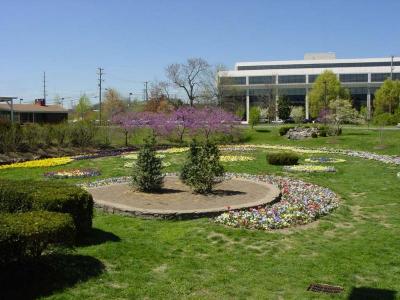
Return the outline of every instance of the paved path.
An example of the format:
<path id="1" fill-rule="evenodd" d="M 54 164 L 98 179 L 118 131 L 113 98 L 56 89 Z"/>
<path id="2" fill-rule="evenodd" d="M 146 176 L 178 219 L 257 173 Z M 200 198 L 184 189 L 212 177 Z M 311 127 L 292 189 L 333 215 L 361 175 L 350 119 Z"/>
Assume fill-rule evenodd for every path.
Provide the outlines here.
<path id="1" fill-rule="evenodd" d="M 214 193 L 207 195 L 193 194 L 188 187 L 181 183 L 177 177 L 171 176 L 165 178 L 164 190 L 159 193 L 144 193 L 132 191 L 127 183 L 122 183 L 90 188 L 89 192 L 93 195 L 96 205 L 108 211 L 117 212 L 147 217 L 176 218 L 189 218 L 217 214 L 230 209 L 238 209 L 254 207 L 274 201 L 278 198 L 280 192 L 278 188 L 272 185 L 265 183 L 251 181 L 237 178 L 224 181 L 216 186 Z"/>

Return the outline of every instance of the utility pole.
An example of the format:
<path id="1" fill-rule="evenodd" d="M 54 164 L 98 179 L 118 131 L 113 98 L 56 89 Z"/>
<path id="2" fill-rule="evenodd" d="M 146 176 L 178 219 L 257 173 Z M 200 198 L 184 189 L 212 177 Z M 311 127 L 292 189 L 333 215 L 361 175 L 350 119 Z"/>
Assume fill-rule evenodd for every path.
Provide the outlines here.
<path id="1" fill-rule="evenodd" d="M 104 75 L 103 70 L 104 72 L 104 69 L 100 67 L 98 68 L 99 82 L 98 84 L 99 88 L 99 120 L 100 126 L 102 123 L 102 84 L 103 78 L 102 80 L 102 75 Z"/>
<path id="2" fill-rule="evenodd" d="M 145 101 L 148 101 L 148 81 L 146 81 L 144 82 L 145 86 Z"/>
<path id="3" fill-rule="evenodd" d="M 44 104 L 46 101 L 46 74 L 44 70 L 43 75 L 43 94 Z"/>
<path id="4" fill-rule="evenodd" d="M 128 107 L 132 106 L 131 105 L 131 97 L 133 94 L 131 91 L 129 94 L 128 103 Z"/>

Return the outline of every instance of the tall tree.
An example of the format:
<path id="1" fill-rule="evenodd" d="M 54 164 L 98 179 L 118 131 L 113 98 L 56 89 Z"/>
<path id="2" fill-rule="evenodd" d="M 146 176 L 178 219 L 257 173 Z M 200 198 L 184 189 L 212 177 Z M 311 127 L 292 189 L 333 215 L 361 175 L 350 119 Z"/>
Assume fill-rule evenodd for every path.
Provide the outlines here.
<path id="1" fill-rule="evenodd" d="M 386 79 L 380 88 L 376 91 L 375 96 L 374 102 L 375 112 L 378 114 L 386 112 L 391 114 L 399 107 L 400 103 L 399 104 L 400 98 L 400 81 L 398 80 L 392 81 L 394 80 Z"/>
<path id="2" fill-rule="evenodd" d="M 126 109 L 126 105 L 122 100 L 122 98 L 119 92 L 115 89 L 110 88 L 106 90 L 105 96 L 105 100 L 102 106 L 104 106 L 102 108 L 107 119 L 111 120 L 113 116 L 120 113 L 125 111 Z"/>
<path id="3" fill-rule="evenodd" d="M 78 103 L 75 109 L 77 113 L 81 120 L 84 120 L 91 109 L 91 104 L 90 100 L 85 93 L 84 95 L 83 93 L 79 99 Z"/>
<path id="4" fill-rule="evenodd" d="M 350 99 L 350 96 L 348 90 L 342 87 L 336 75 L 332 71 L 326 70 L 321 74 L 317 77 L 313 85 L 309 96 L 310 104 L 310 112 L 312 117 L 318 117 L 321 111 L 325 110 L 329 108 L 329 103 L 334 100 L 339 98 L 344 99 Z"/>
<path id="5" fill-rule="evenodd" d="M 166 69 L 166 73 L 167 77 L 175 86 L 184 90 L 189 100 L 190 106 L 193 106 L 194 102 L 199 96 L 199 92 L 200 88 L 203 83 L 203 78 L 205 74 L 209 69 L 209 65 L 204 59 L 200 58 L 189 58 L 185 64 L 181 64 L 177 63 L 169 65 Z"/>

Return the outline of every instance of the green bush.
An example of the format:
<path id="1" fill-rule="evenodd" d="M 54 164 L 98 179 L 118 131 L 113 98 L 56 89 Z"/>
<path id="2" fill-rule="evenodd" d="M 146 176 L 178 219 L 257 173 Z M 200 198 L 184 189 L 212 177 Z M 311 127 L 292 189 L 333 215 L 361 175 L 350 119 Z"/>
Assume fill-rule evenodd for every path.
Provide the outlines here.
<path id="1" fill-rule="evenodd" d="M 22 132 L 21 126 L 18 124 L 13 125 L 9 122 L 8 121 L 0 120 L 0 153 L 7 153 L 9 152 L 18 150 L 23 141 L 22 138 L 23 137 Z"/>
<path id="2" fill-rule="evenodd" d="M 209 141 L 199 145 L 196 141 L 193 141 L 190 146 L 190 151 L 187 160 L 183 166 L 180 177 L 183 182 L 184 183 L 189 186 L 197 193 L 210 193 L 213 187 L 217 182 L 216 178 L 224 175 L 224 169 L 219 160 L 220 154 L 218 147 L 213 143 Z"/>
<path id="3" fill-rule="evenodd" d="M 70 135 L 71 143 L 75 146 L 84 148 L 85 147 L 91 146 L 94 144 L 94 140 L 97 130 L 97 129 L 92 123 L 83 121 L 81 122 L 77 122 L 71 127 L 70 131 Z"/>
<path id="4" fill-rule="evenodd" d="M 22 191 L 14 186 L 13 187 L 6 185 L 0 187 L 0 213 L 11 213 L 31 211 L 32 207 L 32 197 L 26 192 Z"/>
<path id="5" fill-rule="evenodd" d="M 0 214 L 0 264 L 4 264 L 30 257 L 39 256 L 50 244 L 71 245 L 74 240 L 74 226 L 72 218 L 68 214 L 38 211 L 33 212 L 17 213 L 8 213 Z"/>
<path id="6" fill-rule="evenodd" d="M 259 107 L 254 106 L 250 108 L 249 117 L 249 124 L 251 127 L 252 128 L 259 123 L 261 114 L 260 109 Z"/>
<path id="7" fill-rule="evenodd" d="M 287 133 L 290 129 L 294 129 L 296 127 L 294 126 L 282 126 L 279 128 L 279 132 L 280 136 L 283 136 L 287 134 Z"/>
<path id="8" fill-rule="evenodd" d="M 327 137 L 329 135 L 329 131 L 330 131 L 329 127 L 325 125 L 320 125 L 322 126 L 318 126 L 319 136 L 323 137 Z"/>
<path id="9" fill-rule="evenodd" d="M 274 165 L 294 165 L 298 164 L 299 156 L 296 154 L 292 152 L 274 152 L 272 153 L 268 153 L 267 156 L 267 160 L 269 164 Z"/>
<path id="10" fill-rule="evenodd" d="M 156 144 L 155 137 L 151 135 L 151 138 L 146 139 L 144 144 L 141 148 L 138 154 L 138 158 L 136 162 L 133 166 L 132 180 L 131 183 L 132 187 L 140 191 L 147 192 L 152 192 L 161 190 L 163 184 L 164 176 L 162 173 L 162 160 L 156 156 Z"/>
<path id="11" fill-rule="evenodd" d="M 73 219 L 78 235 L 81 236 L 90 231 L 92 226 L 93 210 L 93 198 L 89 193 L 81 188 L 75 186 L 57 182 L 22 181 L 0 180 L 0 203 L 1 211 L 6 212 L 14 212 L 30 210 L 40 210 L 64 213 L 70 214 Z"/>

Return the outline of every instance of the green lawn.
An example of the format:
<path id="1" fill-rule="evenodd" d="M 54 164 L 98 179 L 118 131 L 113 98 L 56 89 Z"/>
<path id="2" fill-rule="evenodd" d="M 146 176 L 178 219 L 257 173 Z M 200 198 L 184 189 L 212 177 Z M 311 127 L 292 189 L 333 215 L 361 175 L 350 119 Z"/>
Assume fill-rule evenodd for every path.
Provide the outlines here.
<path id="1" fill-rule="evenodd" d="M 2 291 L 6 293 L 17 287 L 14 295 L 29 297 L 36 296 L 53 299 L 284 299 L 345 299 L 362 287 L 398 291 L 397 298 L 400 294 L 400 220 L 399 179 L 396 175 L 400 168 L 376 162 L 344 156 L 339 156 L 346 159 L 345 163 L 336 163 L 337 174 L 286 174 L 331 188 L 341 196 L 341 204 L 336 211 L 307 226 L 267 232 L 231 228 L 218 225 L 206 218 L 187 221 L 172 221 L 146 220 L 96 212 L 93 235 L 71 252 L 55 254 L 17 269 L 3 270 L 2 278 Z M 349 148 L 392 154 L 400 154 L 400 131 L 384 131 L 386 148 L 378 151 L 373 149 L 379 142 L 378 132 L 350 128 L 332 144 L 333 138 L 321 138 L 298 142 L 289 141 L 277 135 L 276 128 L 269 132 L 249 132 L 249 143 L 290 144 L 311 147 L 323 146 Z M 127 175 L 130 171 L 123 167 L 124 159 L 114 157 L 74 162 L 69 165 L 46 169 L 17 169 L 0 171 L 1 178 L 27 179 L 43 179 L 42 174 L 49 170 L 83 167 L 98 167 L 102 172 L 102 177 Z M 257 159 L 253 161 L 225 164 L 228 171 L 234 172 L 283 174 L 281 167 L 267 165 L 264 151 L 258 150 L 252 153 Z M 316 282 L 343 286 L 345 290 L 341 295 L 331 296 L 306 291 L 309 284 Z M 172 164 L 167 171 L 177 171 L 185 154 L 173 154 L 166 157 Z M 378 299 L 389 299 L 382 294 Z M 312 155 L 301 155 L 303 159 Z"/>

